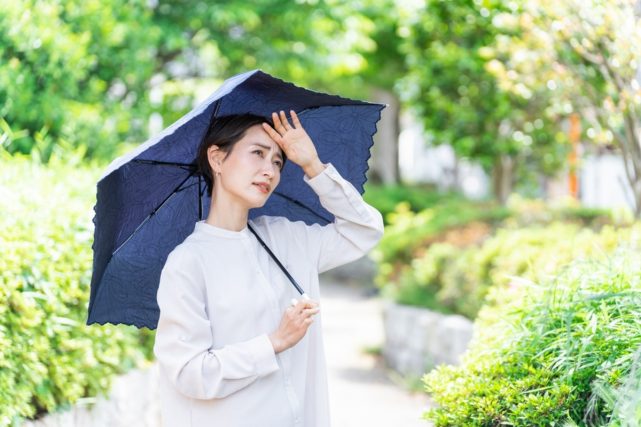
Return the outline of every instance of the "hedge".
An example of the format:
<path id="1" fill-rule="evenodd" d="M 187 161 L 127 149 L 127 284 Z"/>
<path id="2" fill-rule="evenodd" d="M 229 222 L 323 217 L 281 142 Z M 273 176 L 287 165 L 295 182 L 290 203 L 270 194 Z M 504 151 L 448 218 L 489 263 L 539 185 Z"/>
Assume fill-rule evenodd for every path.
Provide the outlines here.
<path id="1" fill-rule="evenodd" d="M 26 159 L 4 157 L 0 162 L 0 245 L 2 252 L 0 259 L 0 316 L 0 426 L 17 425 L 22 417 L 34 417 L 66 407 L 83 397 L 95 396 L 108 390 L 113 376 L 145 362 L 151 355 L 152 334 L 123 326 L 85 326 L 92 261 L 92 220 L 97 170 L 81 167 L 67 167 L 60 165 L 45 167 Z"/>
<path id="2" fill-rule="evenodd" d="M 414 213 L 401 204 L 392 218 L 382 242 L 374 253 L 379 263 L 379 271 L 376 280 L 384 295 L 398 303 L 428 308 L 446 313 L 457 313 L 473 319 L 482 305 L 489 287 L 495 283 L 508 282 L 510 276 L 524 275 L 529 278 L 536 279 L 590 249 L 590 241 L 597 232 L 604 227 L 614 230 L 607 211 L 582 208 L 570 205 L 552 207 L 540 201 L 517 199 L 506 209 L 471 202 L 457 207 L 447 206 Z M 603 233 L 604 240 L 609 233 Z"/>
<path id="3" fill-rule="evenodd" d="M 379 272 L 376 281 L 379 286 L 384 286 L 390 281 L 394 280 L 399 268 L 409 264 L 418 252 L 422 252 L 423 248 L 442 239 L 445 232 L 472 224 L 481 223 L 493 226 L 510 215 L 510 210 L 497 206 L 490 202 L 474 202 L 457 198 L 448 200 L 433 207 L 417 212 L 413 212 L 408 203 L 400 203 L 393 212 L 387 216 L 388 225 L 385 230 L 384 236 L 372 254 L 378 264 Z"/>
<path id="4" fill-rule="evenodd" d="M 386 287 L 386 294 L 403 304 L 425 307 L 448 313 L 459 313 L 473 320 L 483 304 L 488 291 L 492 286 L 512 284 L 515 277 L 535 281 L 545 280 L 563 266 L 576 258 L 584 257 L 616 244 L 618 232 L 614 226 L 607 226 L 599 232 L 572 224 L 556 222 L 546 226 L 532 226 L 518 229 L 502 228 L 479 244 L 461 248 L 449 243 L 440 243 L 429 246 L 423 255 L 413 260 L 409 268 L 404 269 L 398 281 Z"/>
<path id="5" fill-rule="evenodd" d="M 631 396 L 621 391 L 630 384 L 630 374 L 638 385 L 637 373 L 632 368 L 638 365 L 638 351 L 641 345 L 641 258 L 637 241 L 634 248 L 620 251 L 613 256 L 604 255 L 591 261 L 577 260 L 548 282 L 524 282 L 512 288 L 497 287 L 490 298 L 495 302 L 482 310 L 475 325 L 476 335 L 460 367 L 442 366 L 429 373 L 424 379 L 428 391 L 439 406 L 425 415 L 438 426 L 497 426 L 501 425 L 524 426 L 574 425 L 587 426 L 619 425 L 615 419 L 630 415 L 624 411 Z M 635 228 L 634 235 L 641 236 L 641 228 Z M 641 420 L 638 416 L 635 425 Z"/>
<path id="6" fill-rule="evenodd" d="M 464 197 L 461 194 L 453 192 L 440 192 L 432 185 L 427 184 L 421 185 L 389 185 L 373 184 L 368 181 L 365 185 L 364 200 L 380 211 L 386 221 L 390 214 L 394 212 L 399 204 L 402 203 L 408 207 L 412 212 L 419 212 L 423 210 L 437 206 L 444 203 L 451 203 L 457 201 L 464 201 Z"/>

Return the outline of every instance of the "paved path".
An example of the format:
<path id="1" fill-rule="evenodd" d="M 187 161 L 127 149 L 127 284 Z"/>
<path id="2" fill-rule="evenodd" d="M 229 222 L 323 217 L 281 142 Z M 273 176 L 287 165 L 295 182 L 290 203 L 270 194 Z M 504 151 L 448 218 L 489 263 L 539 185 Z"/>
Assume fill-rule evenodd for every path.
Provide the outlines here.
<path id="1" fill-rule="evenodd" d="M 367 354 L 364 350 L 368 348 L 381 348 L 383 341 L 383 329 L 381 313 L 382 301 L 378 298 L 366 297 L 362 287 L 350 286 L 333 282 L 327 277 L 321 277 L 323 324 L 329 381 L 330 403 L 333 427 L 430 427 L 429 423 L 420 418 L 427 404 L 426 395 L 421 393 L 409 393 L 391 380 L 379 357 Z"/>

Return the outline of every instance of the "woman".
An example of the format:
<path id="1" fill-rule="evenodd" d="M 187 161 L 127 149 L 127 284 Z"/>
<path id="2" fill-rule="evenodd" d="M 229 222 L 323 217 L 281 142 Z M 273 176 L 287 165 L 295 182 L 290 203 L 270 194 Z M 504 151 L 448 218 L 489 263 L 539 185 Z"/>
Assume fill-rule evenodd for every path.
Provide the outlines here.
<path id="1" fill-rule="evenodd" d="M 279 427 L 292 426 L 319 427 L 329 426 L 328 396 L 323 344 L 319 322 L 312 323 L 319 315 L 319 273 L 361 257 L 377 243 L 382 235 L 383 225 L 380 213 L 365 203 L 353 186 L 342 178 L 331 164 L 322 165 L 312 141 L 303 128 L 295 112 L 291 111 L 291 125 L 282 111 L 272 114 L 273 127 L 260 117 L 249 115 L 215 118 L 202 143 L 197 162 L 212 194 L 210 212 L 206 220 L 196 223 L 194 232 L 169 255 L 162 273 L 157 297 L 160 311 L 154 351 L 161 368 L 161 411 L 165 427 L 202 426 L 248 427 L 269 426 Z M 249 209 L 263 206 L 278 184 L 285 159 L 298 164 L 305 173 L 304 181 L 317 193 L 323 206 L 336 216 L 334 223 L 324 226 L 293 222 L 281 217 L 261 217 L 248 221 Z M 298 293 L 248 228 L 248 222 L 312 299 L 290 302 Z"/>

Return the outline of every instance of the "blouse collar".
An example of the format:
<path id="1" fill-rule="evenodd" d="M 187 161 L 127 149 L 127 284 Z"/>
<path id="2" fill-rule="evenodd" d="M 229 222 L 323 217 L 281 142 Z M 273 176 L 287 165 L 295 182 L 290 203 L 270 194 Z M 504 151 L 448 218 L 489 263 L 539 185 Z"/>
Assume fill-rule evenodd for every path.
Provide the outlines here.
<path id="1" fill-rule="evenodd" d="M 198 232 L 204 233 L 211 236 L 227 238 L 232 239 L 245 239 L 250 237 L 250 232 L 247 226 L 239 231 L 234 231 L 214 226 L 205 222 L 205 220 L 200 220 L 195 225 L 195 231 Z"/>

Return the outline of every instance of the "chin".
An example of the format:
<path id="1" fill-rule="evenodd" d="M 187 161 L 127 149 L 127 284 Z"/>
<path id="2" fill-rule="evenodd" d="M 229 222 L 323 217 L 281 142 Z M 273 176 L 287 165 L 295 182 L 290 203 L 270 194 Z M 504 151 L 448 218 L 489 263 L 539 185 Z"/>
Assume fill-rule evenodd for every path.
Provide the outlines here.
<path id="1" fill-rule="evenodd" d="M 250 209 L 262 208 L 266 203 L 268 201 L 269 197 L 267 197 L 261 200 L 258 200 L 253 203 L 251 203 L 251 205 Z"/>

